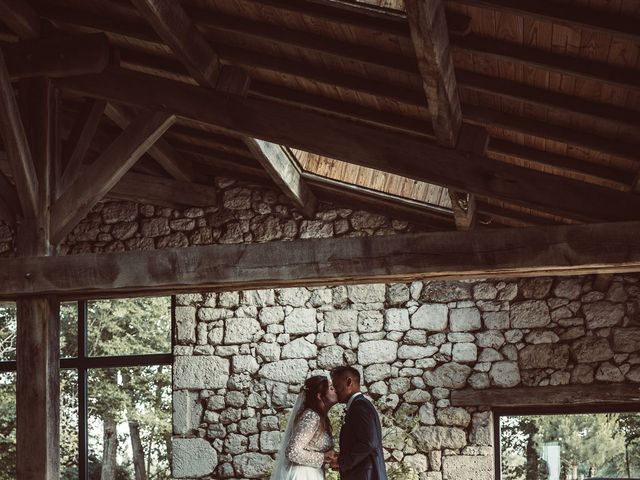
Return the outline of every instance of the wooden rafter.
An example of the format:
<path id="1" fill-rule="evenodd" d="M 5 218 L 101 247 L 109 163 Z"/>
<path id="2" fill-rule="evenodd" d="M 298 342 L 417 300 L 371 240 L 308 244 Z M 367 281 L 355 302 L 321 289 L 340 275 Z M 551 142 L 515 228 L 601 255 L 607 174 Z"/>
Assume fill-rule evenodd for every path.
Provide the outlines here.
<path id="1" fill-rule="evenodd" d="M 640 128 L 640 112 L 604 103 L 590 101 L 576 97 L 499 78 L 467 71 L 458 70 L 457 74 L 459 88 L 473 92 L 485 93 L 502 98 L 520 101 L 533 105 L 540 106 L 573 114 L 578 114 L 599 119 Z"/>
<path id="2" fill-rule="evenodd" d="M 148 293 L 223 290 L 379 282 L 405 282 L 417 278 L 494 278 L 640 271 L 640 254 L 639 221 L 626 223 L 482 230 L 467 232 L 442 232 L 351 238 L 302 240 L 256 244 L 217 245 L 174 249 L 117 253 L 0 259 L 0 281 L 3 298 L 52 292 L 72 299 L 82 295 L 123 295 L 129 292 Z"/>
<path id="3" fill-rule="evenodd" d="M 542 121 L 472 105 L 465 105 L 465 121 L 487 127 L 503 128 L 508 131 L 520 133 L 538 138 L 548 139 L 602 153 L 637 162 L 638 158 L 638 151 L 637 146 L 599 136 L 593 134 L 551 124 Z"/>
<path id="4" fill-rule="evenodd" d="M 439 0 L 405 0 L 405 4 L 414 47 L 433 125 L 437 141 L 441 144 L 450 147 L 455 147 L 462 122 L 462 116 L 448 34 L 443 2 Z"/>
<path id="5" fill-rule="evenodd" d="M 147 153 L 159 163 L 167 173 L 177 180 L 187 182 L 193 180 L 193 169 L 191 163 L 179 155 L 168 142 L 163 139 L 158 139 L 149 149 Z M 108 104 L 106 110 L 106 115 L 120 128 L 124 130 L 131 124 L 133 118 L 125 109 L 120 106 L 112 104 Z"/>
<path id="6" fill-rule="evenodd" d="M 40 34 L 41 23 L 38 15 L 25 0 L 0 0 L 0 18 L 19 38 L 26 39 L 38 38 Z"/>
<path id="7" fill-rule="evenodd" d="M 38 207 L 38 182 L 29 145 L 12 85 L 9 78 L 2 52 L 0 52 L 0 131 L 8 156 L 21 205 L 23 215 L 33 218 L 37 217 Z"/>
<path id="8" fill-rule="evenodd" d="M 272 143 L 245 137 L 247 146 L 254 154 L 256 158 L 274 181 L 280 188 L 302 211 L 306 216 L 311 217 L 315 211 L 317 201 L 313 193 L 306 183 L 301 174 L 301 170 L 294 155 L 288 148 Z"/>
<path id="9" fill-rule="evenodd" d="M 55 203 L 52 208 L 51 220 L 52 226 L 52 240 L 54 244 L 60 243 L 64 238 L 89 211 L 100 200 L 115 186 L 122 177 L 175 120 L 174 116 L 164 113 L 151 112 L 142 114 L 132 122 L 130 126 L 116 139 L 84 173 L 81 178 L 77 179 Z"/>
<path id="10" fill-rule="evenodd" d="M 0 197 L 4 202 L 7 211 L 11 213 L 8 216 L 15 220 L 15 216 L 20 212 L 20 206 L 18 197 L 14 186 L 0 170 Z"/>
<path id="11" fill-rule="evenodd" d="M 119 181 L 109 193 L 108 197 L 159 205 L 165 205 L 170 207 L 201 206 L 215 206 L 217 202 L 216 195 L 217 191 L 214 187 L 200 184 L 129 172 Z"/>
<path id="12" fill-rule="evenodd" d="M 60 180 L 57 190 L 59 194 L 63 193 L 67 187 L 75 181 L 83 167 L 83 161 L 94 137 L 107 104 L 104 100 L 87 100 L 82 110 L 75 123 L 68 141 L 69 149 L 65 168 Z"/>
<path id="13" fill-rule="evenodd" d="M 2 49 L 10 76 L 13 81 L 28 78 L 43 76 L 52 78 L 101 72 L 108 65 L 109 57 L 109 46 L 107 36 L 101 32 L 95 34 L 60 36 L 38 40 L 31 40 L 8 44 L 3 44 Z"/>
<path id="14" fill-rule="evenodd" d="M 476 54 L 485 57 L 491 57 L 526 66 L 607 84 L 616 85 L 626 89 L 640 90 L 640 84 L 637 80 L 637 72 L 630 69 L 593 60 L 559 54 L 516 44 L 476 35 L 452 35 L 450 39 L 454 51 Z"/>
<path id="15" fill-rule="evenodd" d="M 215 88 L 221 69 L 221 65 L 218 57 L 203 37 L 199 34 L 198 29 L 177 0 L 132 0 L 135 6 L 151 24 L 156 32 L 162 39 L 178 56 L 192 75 L 200 85 L 206 85 Z"/>
<path id="16" fill-rule="evenodd" d="M 477 204 L 475 195 L 474 194 L 453 189 L 448 189 L 448 193 L 450 198 L 454 215 L 456 226 L 459 230 L 465 231 L 473 229 L 476 223 Z M 466 124 L 462 127 L 459 140 L 457 146 L 461 151 L 468 152 L 481 157 L 485 157 L 489 140 L 489 136 L 485 128 Z"/>
<path id="17" fill-rule="evenodd" d="M 582 7 L 578 8 L 559 2 L 541 2 L 537 0 L 520 0 L 516 2 L 509 0 L 456 0 L 460 2 L 475 7 L 482 7 L 497 11 L 528 17 L 571 28 L 583 28 L 620 37 L 624 37 L 637 42 L 640 38 L 640 32 L 637 27 L 637 21 L 629 16 L 614 15 L 592 9 Z"/>
<path id="18" fill-rule="evenodd" d="M 317 154 L 457 189 L 531 206 L 552 213 L 586 219 L 624 220 L 637 218 L 640 210 L 640 198 L 619 192 L 485 158 L 481 159 L 475 155 L 444 148 L 421 139 L 388 131 L 364 124 L 332 117 L 266 100 L 250 98 L 239 100 L 212 91 L 146 75 L 114 69 L 99 76 L 80 76 L 56 81 L 59 86 L 71 92 L 151 109 L 161 109 L 191 120 Z M 584 198 L 594 198 L 599 197 L 599 202 L 584 202 Z"/>

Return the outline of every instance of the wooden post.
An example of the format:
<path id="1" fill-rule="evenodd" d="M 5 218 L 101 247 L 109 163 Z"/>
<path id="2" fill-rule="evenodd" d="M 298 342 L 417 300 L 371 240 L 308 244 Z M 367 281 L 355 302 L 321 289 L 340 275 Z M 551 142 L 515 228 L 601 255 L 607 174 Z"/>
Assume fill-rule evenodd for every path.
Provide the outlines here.
<path id="1" fill-rule="evenodd" d="M 37 296 L 18 299 L 17 304 L 17 475 L 20 480 L 51 480 L 59 478 L 59 301 L 53 296 Z M 56 159 L 57 145 L 55 137 L 57 116 L 56 111 L 56 95 L 49 81 L 41 77 L 21 84 L 21 95 L 22 115 L 36 173 L 38 177 L 37 208 L 36 217 L 20 218 L 17 239 L 18 254 L 22 256 L 46 256 L 52 254 L 49 213 L 53 189 L 51 183 L 53 164 Z"/>

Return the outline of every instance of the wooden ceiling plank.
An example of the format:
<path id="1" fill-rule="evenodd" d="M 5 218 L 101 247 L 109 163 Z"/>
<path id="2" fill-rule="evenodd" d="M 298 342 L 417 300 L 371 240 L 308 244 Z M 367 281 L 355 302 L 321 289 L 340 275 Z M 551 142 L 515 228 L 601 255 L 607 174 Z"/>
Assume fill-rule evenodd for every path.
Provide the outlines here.
<path id="1" fill-rule="evenodd" d="M 520 0 L 516 2 L 509 0 L 456 0 L 456 2 L 475 7 L 480 7 L 521 16 L 526 16 L 575 29 L 587 29 L 625 38 L 635 42 L 640 41 L 640 32 L 637 27 L 637 20 L 629 16 L 621 16 L 583 7 L 577 8 L 573 5 L 556 2 L 541 2 L 537 0 Z"/>
<path id="2" fill-rule="evenodd" d="M 210 90 L 115 68 L 106 73 L 55 80 L 56 84 L 67 91 L 146 108 L 163 110 L 201 123 L 214 125 L 224 130 L 285 145 L 294 148 L 440 185 L 507 200 L 560 215 L 569 214 L 578 218 L 615 220 L 633 219 L 640 215 L 640 198 L 571 179 L 562 178 L 443 147 L 418 138 L 265 100 L 251 98 L 239 99 Z M 584 202 L 584 198 L 594 198 L 595 194 L 600 197 L 599 202 Z"/>
<path id="3" fill-rule="evenodd" d="M 196 26 L 190 17 L 184 10 L 177 0 L 131 0 L 136 7 L 150 23 L 160 37 L 180 59 L 193 77 L 201 85 L 206 85 L 215 88 L 221 69 L 221 65 L 218 57 L 209 44 L 199 32 Z"/>
<path id="4" fill-rule="evenodd" d="M 98 201 L 104 197 L 122 177 L 175 120 L 175 116 L 165 113 L 152 112 L 139 115 L 131 124 L 67 190 L 52 206 L 51 222 L 52 226 L 52 243 L 59 244 L 64 238 Z"/>
<path id="5" fill-rule="evenodd" d="M 83 161 L 94 137 L 106 107 L 107 102 L 103 100 L 87 100 L 73 127 L 68 143 L 70 148 L 64 171 L 57 187 L 58 195 L 62 195 L 66 188 L 75 182 L 82 168 Z"/>
<path id="6" fill-rule="evenodd" d="M 24 0 L 0 0 L 0 17 L 5 24 L 20 38 L 25 39 L 33 39 L 38 38 L 40 34 L 41 24 L 39 16 L 35 10 Z"/>
<path id="7" fill-rule="evenodd" d="M 315 212 L 317 201 L 314 195 L 302 177 L 300 168 L 294 155 L 288 148 L 269 142 L 251 138 L 246 138 L 246 145 L 274 181 L 286 195 L 289 198 L 298 206 L 307 217 L 312 217 Z"/>
<path id="8" fill-rule="evenodd" d="M 2 49 L 11 81 L 42 76 L 53 78 L 101 72 L 109 64 L 109 44 L 106 35 L 102 33 L 57 36 L 51 38 L 36 40 L 28 40 L 15 43 L 2 44 Z"/>
<path id="9" fill-rule="evenodd" d="M 523 102 L 556 110 L 561 110 L 607 121 L 640 128 L 640 112 L 612 105 L 590 101 L 588 99 L 576 97 L 503 79 L 462 70 L 456 72 L 459 85 L 461 89 L 477 92 L 486 93 L 500 97 Z"/>
<path id="10" fill-rule="evenodd" d="M 180 156 L 166 140 L 160 138 L 148 149 L 147 153 L 159 163 L 165 171 L 171 175 L 176 180 L 187 182 L 192 181 L 194 177 L 193 169 L 191 163 Z M 106 114 L 117 126 L 123 130 L 127 129 L 134 118 L 120 106 L 109 103 L 105 109 Z"/>
<path id="11" fill-rule="evenodd" d="M 0 132 L 7 152 L 23 215 L 32 218 L 37 217 L 38 207 L 38 181 L 28 141 L 21 118 L 19 109 L 9 77 L 2 52 L 0 52 Z"/>
<path id="12" fill-rule="evenodd" d="M 462 124 L 462 116 L 460 102 L 458 94 L 453 61 L 451 55 L 448 32 L 442 0 L 405 0 L 405 4 L 414 47 L 425 93 L 437 141 L 444 146 L 455 147 L 458 140 L 459 131 Z"/>
<path id="13" fill-rule="evenodd" d="M 552 124 L 546 122 L 473 105 L 465 104 L 465 113 L 464 118 L 466 122 L 482 125 L 489 127 L 502 128 L 508 131 L 516 132 L 583 148 L 629 160 L 638 163 L 638 147 L 630 144 L 605 138 L 600 136 Z"/>
<path id="14" fill-rule="evenodd" d="M 640 90 L 640 84 L 637 72 L 626 68 L 605 63 L 564 55 L 481 36 L 475 35 L 462 36 L 453 34 L 450 38 L 454 51 L 476 54 L 487 57 L 491 57 L 542 70 L 550 71 L 575 77 L 618 86 L 627 89 Z"/>
<path id="15" fill-rule="evenodd" d="M 48 293 L 74 299 L 81 295 L 124 295 L 131 292 L 138 294 L 181 293 L 187 291 L 205 291 L 360 283 L 405 282 L 418 278 L 498 278 L 640 271 L 640 222 L 478 230 L 467 232 L 438 232 L 351 238 L 311 239 L 253 244 L 217 245 L 149 251 L 0 259 L 0 297 L 5 298 Z"/>

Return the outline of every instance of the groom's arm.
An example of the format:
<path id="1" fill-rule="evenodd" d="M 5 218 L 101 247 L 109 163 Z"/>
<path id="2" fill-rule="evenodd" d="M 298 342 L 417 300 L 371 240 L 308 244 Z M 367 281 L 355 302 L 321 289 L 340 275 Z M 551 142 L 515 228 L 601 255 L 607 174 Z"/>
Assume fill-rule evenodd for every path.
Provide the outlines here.
<path id="1" fill-rule="evenodd" d="M 338 457 L 338 461 L 340 472 L 345 473 L 349 471 L 372 455 L 375 450 L 374 440 L 375 438 L 375 423 L 372 415 L 376 413 L 363 402 L 358 402 L 352 406 L 349 413 L 351 430 L 350 447 L 347 451 L 341 451 Z"/>

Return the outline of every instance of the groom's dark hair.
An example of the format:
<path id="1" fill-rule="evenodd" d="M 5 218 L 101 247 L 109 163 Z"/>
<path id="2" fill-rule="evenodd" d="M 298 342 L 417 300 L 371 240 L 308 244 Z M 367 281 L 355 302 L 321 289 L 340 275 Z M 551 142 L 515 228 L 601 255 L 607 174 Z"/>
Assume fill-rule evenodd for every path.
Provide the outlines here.
<path id="1" fill-rule="evenodd" d="M 353 379 L 356 384 L 360 386 L 360 374 L 358 370 L 350 366 L 339 366 L 331 370 L 331 377 L 338 377 L 347 376 Z"/>

